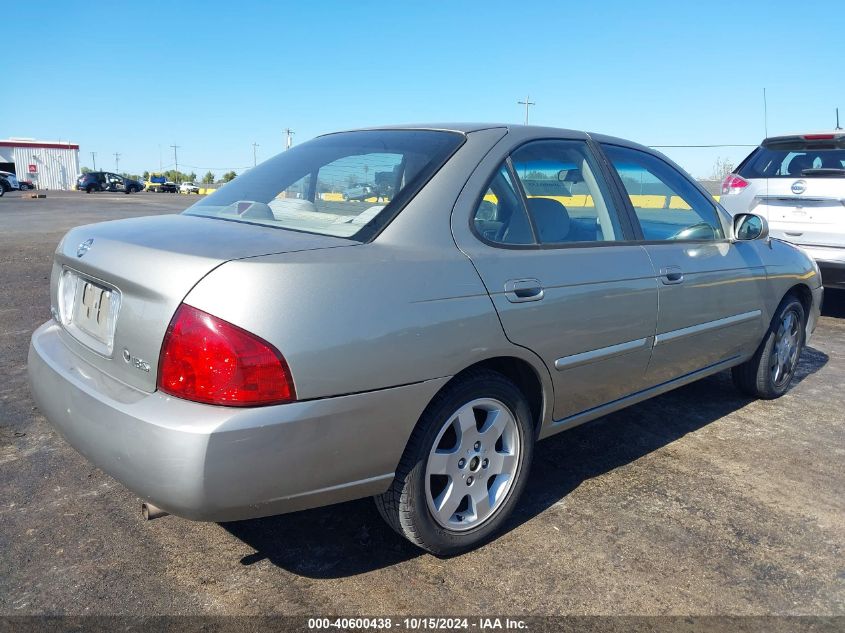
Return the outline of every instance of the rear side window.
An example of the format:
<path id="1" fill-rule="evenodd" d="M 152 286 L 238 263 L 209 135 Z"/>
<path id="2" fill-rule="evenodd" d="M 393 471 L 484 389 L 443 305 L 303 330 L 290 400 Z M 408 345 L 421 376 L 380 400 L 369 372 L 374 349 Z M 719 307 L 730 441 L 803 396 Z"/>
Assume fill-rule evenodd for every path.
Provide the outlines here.
<path id="1" fill-rule="evenodd" d="M 814 148 L 808 144 L 803 147 L 777 148 L 759 147 L 741 164 L 737 172 L 742 177 L 746 179 L 765 178 L 796 178 L 804 176 L 845 176 L 845 149 L 835 148 Z"/>
<path id="2" fill-rule="evenodd" d="M 525 193 L 528 212 L 540 242 L 546 244 L 613 241 L 623 240 L 619 222 L 604 183 L 585 142 L 581 141 L 548 140 L 528 143 L 515 151 L 512 156 L 513 167 Z"/>
<path id="3" fill-rule="evenodd" d="M 522 200 L 518 194 L 506 165 L 502 164 L 496 172 L 478 205 L 473 220 L 477 234 L 488 241 L 510 245 L 523 245 L 535 243 L 533 232 Z"/>
<path id="4" fill-rule="evenodd" d="M 532 142 L 519 147 L 509 158 L 518 183 L 514 183 L 507 165 L 500 166 L 476 209 L 473 221 L 477 233 L 487 240 L 504 244 L 534 244 L 563 245 L 579 243 L 618 241 L 623 239 L 620 223 L 605 183 L 584 141 L 546 140 Z"/>
<path id="5" fill-rule="evenodd" d="M 603 149 L 619 175 L 633 207 L 645 239 L 650 241 L 669 240 L 724 240 L 724 232 L 713 203 L 693 185 L 687 177 L 656 156 L 634 149 L 604 144 Z"/>

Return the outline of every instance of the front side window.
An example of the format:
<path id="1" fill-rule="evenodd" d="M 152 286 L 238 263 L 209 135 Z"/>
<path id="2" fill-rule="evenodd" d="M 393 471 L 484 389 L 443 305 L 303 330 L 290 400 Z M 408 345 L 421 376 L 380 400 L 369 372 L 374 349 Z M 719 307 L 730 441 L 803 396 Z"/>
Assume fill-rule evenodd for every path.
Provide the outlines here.
<path id="1" fill-rule="evenodd" d="M 364 240 L 388 222 L 448 159 L 465 140 L 460 133 L 424 130 L 373 130 L 341 133 L 320 137 L 284 152 L 250 170 L 186 210 L 185 214 L 267 225 L 273 227 Z"/>
<path id="2" fill-rule="evenodd" d="M 724 232 L 715 207 L 710 200 L 695 187 L 684 175 L 656 156 L 635 149 L 605 144 L 603 149 L 617 172 L 628 195 L 640 225 L 645 240 L 653 241 L 668 240 L 724 240 Z"/>

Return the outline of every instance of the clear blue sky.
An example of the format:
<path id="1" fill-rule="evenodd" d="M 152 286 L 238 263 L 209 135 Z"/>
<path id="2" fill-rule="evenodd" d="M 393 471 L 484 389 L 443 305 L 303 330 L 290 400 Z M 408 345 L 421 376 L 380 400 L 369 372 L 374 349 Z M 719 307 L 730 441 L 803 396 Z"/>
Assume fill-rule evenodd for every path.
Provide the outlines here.
<path id="1" fill-rule="evenodd" d="M 351 1 L 287 3 L 146 2 L 27 3 L 12 11 L 21 19 L 5 30 L 7 55 L 0 107 L 0 135 L 79 142 L 82 164 L 91 166 L 90 152 L 96 151 L 98 168 L 114 169 L 114 152 L 121 152 L 120 171 L 157 170 L 161 151 L 165 168 L 173 165 L 172 143 L 179 145 L 179 163 L 199 173 L 252 165 L 252 143 L 257 141 L 259 161 L 283 149 L 283 128 L 293 128 L 297 144 L 328 130 L 388 123 L 461 120 L 523 122 L 524 110 L 515 102 L 531 94 L 531 123 L 605 132 L 649 144 L 757 143 L 764 135 L 762 89 L 767 87 L 769 134 L 833 127 L 836 105 L 845 121 L 845 41 L 841 36 L 842 0 L 791 4 L 772 1 L 690 3 L 684 2 L 374 2 Z M 708 150 L 664 150 L 696 176 L 708 175 L 716 156 L 740 160 L 747 148 Z"/>

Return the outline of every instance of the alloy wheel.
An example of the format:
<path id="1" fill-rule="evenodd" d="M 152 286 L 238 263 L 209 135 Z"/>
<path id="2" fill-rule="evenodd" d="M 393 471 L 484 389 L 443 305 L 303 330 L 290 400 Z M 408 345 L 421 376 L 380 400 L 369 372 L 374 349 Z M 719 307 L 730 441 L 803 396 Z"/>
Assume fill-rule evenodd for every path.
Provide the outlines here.
<path id="1" fill-rule="evenodd" d="M 782 385 L 790 380 L 796 368 L 800 351 L 800 320 L 794 311 L 789 310 L 783 316 L 776 332 L 773 350 L 771 356 L 770 370 L 773 383 L 777 386 Z"/>
<path id="2" fill-rule="evenodd" d="M 484 398 L 466 403 L 447 419 L 437 435 L 427 461 L 425 473 L 425 490 L 427 504 L 432 516 L 439 525 L 450 530 L 463 531 L 478 527 L 492 518 L 502 506 L 514 481 L 519 463 L 521 446 L 519 432 L 514 414 L 506 405 L 496 399 Z"/>

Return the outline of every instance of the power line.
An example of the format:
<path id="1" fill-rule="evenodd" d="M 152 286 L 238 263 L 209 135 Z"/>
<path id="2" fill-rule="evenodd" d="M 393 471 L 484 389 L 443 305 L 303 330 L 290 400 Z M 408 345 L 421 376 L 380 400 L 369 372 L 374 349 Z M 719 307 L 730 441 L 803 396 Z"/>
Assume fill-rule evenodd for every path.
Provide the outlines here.
<path id="1" fill-rule="evenodd" d="M 760 144 L 702 144 L 700 145 L 649 145 L 649 147 L 657 149 L 666 148 L 717 148 L 740 147 L 756 147 Z"/>
<path id="2" fill-rule="evenodd" d="M 207 170 L 245 170 L 250 168 L 250 166 L 199 166 L 187 164 L 183 163 L 183 167 L 194 169 Z"/>

